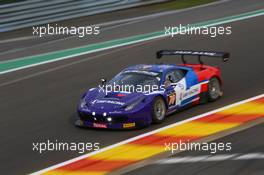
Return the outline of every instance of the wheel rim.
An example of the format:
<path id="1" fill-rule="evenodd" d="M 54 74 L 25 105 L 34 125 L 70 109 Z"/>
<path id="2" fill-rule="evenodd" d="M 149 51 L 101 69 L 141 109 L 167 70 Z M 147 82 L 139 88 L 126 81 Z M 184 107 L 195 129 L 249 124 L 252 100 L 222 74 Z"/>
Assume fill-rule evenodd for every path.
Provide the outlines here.
<path id="1" fill-rule="evenodd" d="M 221 90 L 219 82 L 217 79 L 212 79 L 210 82 L 209 89 L 209 93 L 211 98 L 214 99 L 218 98 L 220 96 Z"/>
<path id="2" fill-rule="evenodd" d="M 164 118 L 165 114 L 165 105 L 163 101 L 161 100 L 157 100 L 154 107 L 155 116 L 156 116 L 158 120 L 162 120 Z"/>

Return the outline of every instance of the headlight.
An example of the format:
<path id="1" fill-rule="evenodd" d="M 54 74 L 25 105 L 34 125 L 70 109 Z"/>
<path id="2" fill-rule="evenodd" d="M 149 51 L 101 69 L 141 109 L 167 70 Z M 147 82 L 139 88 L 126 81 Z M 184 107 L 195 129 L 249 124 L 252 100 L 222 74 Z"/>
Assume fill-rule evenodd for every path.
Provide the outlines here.
<path id="1" fill-rule="evenodd" d="M 144 98 L 139 98 L 141 99 L 137 100 L 129 105 L 125 107 L 125 111 L 128 111 L 134 109 L 135 105 L 136 106 L 144 100 Z"/>

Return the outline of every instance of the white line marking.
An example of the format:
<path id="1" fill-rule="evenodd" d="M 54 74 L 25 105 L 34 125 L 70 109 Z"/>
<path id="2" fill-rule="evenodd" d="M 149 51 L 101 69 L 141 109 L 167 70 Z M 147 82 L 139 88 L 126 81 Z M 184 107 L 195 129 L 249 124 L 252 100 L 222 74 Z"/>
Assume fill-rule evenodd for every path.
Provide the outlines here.
<path id="1" fill-rule="evenodd" d="M 238 155 L 236 154 L 220 154 L 222 155 L 217 155 L 208 157 L 208 161 L 218 161 L 230 159 Z"/>
<path id="2" fill-rule="evenodd" d="M 43 71 L 42 71 L 19 78 L 9 81 L 5 82 L 0 84 L 0 87 L 2 87 L 16 83 L 20 81 L 26 80 L 34 77 L 48 73 L 62 69 L 78 64 L 83 63 L 87 61 L 89 61 L 96 58 L 109 55 L 109 54 L 113 54 L 113 53 L 128 49 L 130 49 L 137 46 L 143 45 L 145 43 L 137 43 L 137 44 L 124 47 L 119 48 L 115 50 L 112 50 L 106 53 L 102 53 L 94 56 L 83 59 L 65 64 L 58 66 L 57 66 L 53 68 L 47 69 Z"/>
<path id="3" fill-rule="evenodd" d="M 75 158 L 58 164 L 39 171 L 31 174 L 33 175 L 37 175 L 42 174 L 48 171 L 54 170 L 55 169 L 77 161 L 94 155 L 100 153 L 114 148 L 128 143 L 136 140 L 159 132 L 173 127 L 178 126 L 191 121 L 202 118 L 215 113 L 243 104 L 251 101 L 259 99 L 264 97 L 264 93 L 260 95 L 256 96 L 230 105 L 208 112 L 190 118 L 173 124 L 168 125 L 164 127 L 148 132 L 137 136 L 120 142 L 113 145 L 111 145 L 97 151 L 92 152 Z"/>
<path id="4" fill-rule="evenodd" d="M 169 164 L 186 163 L 205 162 L 217 161 L 232 160 L 245 160 L 260 159 L 264 159 L 264 153 L 254 153 L 244 154 L 240 154 L 234 153 L 236 154 L 229 154 L 211 155 L 191 156 L 180 157 L 163 159 L 156 162 L 153 164 Z M 238 155 L 240 155 L 239 157 L 235 157 Z"/>
<path id="5" fill-rule="evenodd" d="M 206 160 L 209 156 L 208 155 L 204 155 L 202 156 L 195 156 L 197 157 L 189 156 L 181 157 L 173 158 L 163 159 L 156 162 L 154 163 L 157 164 L 173 164 L 178 163 L 193 162 L 198 162 Z"/>
<path id="6" fill-rule="evenodd" d="M 112 49 L 116 48 L 133 44 L 135 44 L 146 41 L 152 40 L 158 38 L 162 38 L 158 36 L 159 37 L 155 36 L 157 37 L 151 37 L 151 38 L 147 40 L 148 39 L 143 39 L 129 42 L 112 46 L 107 47 L 99 49 L 89 51 L 75 54 L 59 58 L 55 60 L 51 60 L 38 63 L 25 66 L 13 69 L 12 69 L 5 71 L 0 72 L 0 75 L 11 72 L 24 69 L 26 68 L 33 67 L 40 65 L 49 63 L 57 61 L 62 60 L 69 58 L 80 56 L 84 55 L 101 51 Z"/>
<path id="7" fill-rule="evenodd" d="M 245 154 L 235 158 L 235 160 L 242 160 L 257 159 L 264 159 L 264 153 L 247 153 L 249 154 Z"/>

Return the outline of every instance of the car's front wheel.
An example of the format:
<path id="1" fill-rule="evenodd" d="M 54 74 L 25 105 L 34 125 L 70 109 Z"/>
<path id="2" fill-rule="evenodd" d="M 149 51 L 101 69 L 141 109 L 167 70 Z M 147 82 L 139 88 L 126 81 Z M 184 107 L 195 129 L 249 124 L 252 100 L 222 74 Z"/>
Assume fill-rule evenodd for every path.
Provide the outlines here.
<path id="1" fill-rule="evenodd" d="M 153 102 L 152 111 L 152 117 L 153 123 L 160 123 L 165 119 L 166 111 L 166 106 L 164 101 L 162 97 L 156 97 Z"/>

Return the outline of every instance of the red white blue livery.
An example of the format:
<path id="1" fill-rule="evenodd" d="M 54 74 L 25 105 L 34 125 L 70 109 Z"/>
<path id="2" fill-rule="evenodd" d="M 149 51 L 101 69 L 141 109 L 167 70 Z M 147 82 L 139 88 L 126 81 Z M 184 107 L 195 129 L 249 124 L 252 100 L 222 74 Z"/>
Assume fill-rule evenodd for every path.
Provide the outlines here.
<path id="1" fill-rule="evenodd" d="M 152 64 L 148 65 L 142 64 L 129 67 L 123 70 L 110 81 L 103 80 L 101 85 L 95 88 L 89 89 L 82 97 L 78 107 L 78 118 L 75 124 L 81 127 L 100 128 L 121 129 L 138 128 L 147 126 L 153 123 L 160 123 L 165 120 L 167 116 L 188 106 L 203 103 L 214 101 L 220 98 L 223 94 L 222 86 L 223 82 L 219 68 L 213 66 L 205 65 L 200 57 L 217 57 L 222 58 L 225 63 L 228 59 L 230 54 L 225 52 L 203 51 L 177 50 L 162 50 L 157 52 L 157 58 L 167 55 L 180 55 L 183 63 L 179 65 L 173 64 Z M 183 56 L 197 56 L 199 64 L 188 64 Z"/>

